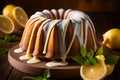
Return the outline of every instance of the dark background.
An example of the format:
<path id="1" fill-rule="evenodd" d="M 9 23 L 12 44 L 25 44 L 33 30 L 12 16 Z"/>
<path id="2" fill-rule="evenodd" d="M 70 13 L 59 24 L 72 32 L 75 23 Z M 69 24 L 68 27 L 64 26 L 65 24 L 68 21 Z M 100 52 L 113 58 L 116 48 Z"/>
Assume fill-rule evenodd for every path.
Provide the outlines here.
<path id="1" fill-rule="evenodd" d="M 37 11 L 37 10 L 50 9 L 54 9 L 52 8 L 57 9 L 62 8 L 67 9 L 71 8 L 72 9 L 76 9 L 81 10 L 87 12 L 91 12 L 96 11 L 94 12 L 98 11 L 96 12 L 100 11 L 98 12 L 103 11 L 120 11 L 120 6 L 119 8 L 120 3 L 119 5 L 119 0 L 0 0 L 0 12 L 2 11 L 3 7 L 7 5 L 8 4 L 15 4 L 15 5 L 23 7 L 25 10 L 26 12 L 27 10 L 28 15 L 30 15 Z"/>
<path id="2" fill-rule="evenodd" d="M 37 11 L 42 11 L 43 9 L 47 9 L 49 10 L 54 8 L 55 9 L 63 8 L 64 9 L 73 9 L 80 10 L 84 12 L 89 15 L 93 22 L 95 26 L 98 39 L 101 41 L 102 39 L 102 34 L 106 32 L 108 30 L 112 28 L 119 28 L 120 30 L 120 0 L 0 0 L 0 14 L 2 14 L 2 11 L 5 6 L 9 4 L 14 4 L 14 5 L 22 7 L 25 10 L 29 17 Z M 22 80 L 22 79 L 25 75 L 25 73 L 23 73 L 14 68 L 9 64 L 7 59 L 7 55 L 2 55 L 4 56 L 0 56 L 0 80 Z M 105 78 L 107 79 L 104 80 L 120 80 L 120 64 L 118 63 L 115 67 L 115 69 L 112 74 Z M 68 79 L 71 80 L 79 80 L 77 79 Z M 9 47 L 11 47 L 10 45 Z"/>
<path id="3" fill-rule="evenodd" d="M 93 22 L 95 26 L 97 34 L 99 39 L 103 38 L 101 37 L 104 32 L 112 28 L 119 28 L 120 26 L 120 1 L 118 0 L 0 0 L 0 14 L 2 14 L 2 10 L 6 5 L 10 4 L 14 4 L 14 5 L 22 7 L 26 12 L 27 13 L 29 17 L 37 11 L 42 11 L 43 9 L 47 9 L 49 10 L 54 8 L 55 9 L 63 8 L 64 9 L 71 9 L 69 8 L 73 9 L 80 10 L 84 12 L 89 15 Z"/>

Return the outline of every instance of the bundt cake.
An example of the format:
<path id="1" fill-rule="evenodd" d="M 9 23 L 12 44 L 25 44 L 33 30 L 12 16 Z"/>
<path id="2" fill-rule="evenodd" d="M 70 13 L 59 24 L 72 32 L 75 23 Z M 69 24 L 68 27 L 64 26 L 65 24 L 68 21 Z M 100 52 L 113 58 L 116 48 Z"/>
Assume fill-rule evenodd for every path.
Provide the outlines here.
<path id="1" fill-rule="evenodd" d="M 21 56 L 20 55 L 20 60 L 28 60 L 27 62 L 28 63 L 35 63 L 40 61 L 40 59 L 46 59 L 54 60 L 60 58 L 65 65 L 67 64 L 65 60 L 67 59 L 65 58 L 69 58 L 80 53 L 80 49 L 82 45 L 84 45 L 88 51 L 92 49 L 95 51 L 96 51 L 98 47 L 98 43 L 94 26 L 89 16 L 82 12 L 77 10 L 68 9 L 68 10 L 61 9 L 57 10 L 53 9 L 51 11 L 47 10 L 43 10 L 42 12 L 37 12 L 33 15 L 30 18 L 26 24 L 25 30 L 24 31 L 21 40 L 19 44 L 19 49 L 16 49 L 15 51 L 16 53 L 25 52 L 25 55 Z M 27 59 L 31 59 L 29 60 Z"/>

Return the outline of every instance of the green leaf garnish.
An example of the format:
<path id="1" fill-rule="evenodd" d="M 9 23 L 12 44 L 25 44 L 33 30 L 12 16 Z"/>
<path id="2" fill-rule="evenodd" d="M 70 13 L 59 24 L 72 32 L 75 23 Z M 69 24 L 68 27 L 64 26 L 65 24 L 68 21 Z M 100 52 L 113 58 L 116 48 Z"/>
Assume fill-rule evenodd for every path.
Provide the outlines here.
<path id="1" fill-rule="evenodd" d="M 5 48 L 0 48 L 0 54 L 7 54 L 8 53 L 9 49 Z"/>
<path id="2" fill-rule="evenodd" d="M 103 53 L 103 46 L 102 46 L 97 50 L 96 55 L 102 55 Z"/>
<path id="3" fill-rule="evenodd" d="M 87 52 L 85 46 L 84 48 L 84 44 L 81 48 L 80 52 L 81 52 L 82 57 L 86 57 Z"/>
<path id="4" fill-rule="evenodd" d="M 44 77 L 43 75 L 44 78 L 49 78 L 50 76 L 50 69 L 47 68 L 44 73 Z"/>
<path id="5" fill-rule="evenodd" d="M 5 37 L 1 39 L 0 38 L 0 42 L 9 42 L 20 41 L 21 38 L 19 36 L 13 35 L 5 35 Z"/>
<path id="6" fill-rule="evenodd" d="M 94 66 L 98 63 L 98 60 L 95 58 L 91 58 L 90 60 L 89 58 L 89 63 Z"/>
<path id="7" fill-rule="evenodd" d="M 46 80 L 48 79 L 43 79 L 43 77 L 36 77 L 32 80 Z"/>
<path id="8" fill-rule="evenodd" d="M 86 48 L 83 46 L 81 47 L 81 50 L 80 50 L 80 55 L 74 56 L 72 57 L 73 60 L 76 61 L 78 64 L 80 64 L 80 65 L 89 65 L 90 64 L 90 65 L 96 65 L 100 61 L 96 58 L 96 56 L 101 55 L 103 54 L 103 46 L 101 47 L 95 52 L 92 49 L 91 51 L 87 52 Z M 107 55 L 107 56 L 105 56 L 105 62 L 106 64 L 116 64 L 119 58 L 119 56 L 116 55 Z M 82 55 L 80 56 L 80 55 Z"/>
<path id="9" fill-rule="evenodd" d="M 31 77 L 29 76 L 23 77 L 23 79 L 28 78 L 34 80 L 48 80 L 46 79 L 50 78 L 51 74 L 50 76 L 50 69 L 47 68 L 44 73 L 43 76 L 35 77 Z"/>
<path id="10" fill-rule="evenodd" d="M 94 57 L 94 52 L 91 48 L 91 51 L 87 53 L 87 57 L 90 59 Z"/>
<path id="11" fill-rule="evenodd" d="M 72 59 L 81 65 L 89 65 L 90 63 L 91 65 L 96 65 L 98 61 L 97 61 L 97 59 L 94 57 L 94 51 L 91 49 L 91 51 L 87 53 L 87 51 L 86 48 L 83 46 L 81 47 L 81 50 L 80 50 L 80 55 L 74 56 L 72 57 Z M 81 55 L 81 56 L 80 55 Z"/>
<path id="12" fill-rule="evenodd" d="M 78 55 L 76 56 L 74 56 L 71 58 L 79 64 L 84 64 L 84 60 L 82 56 Z"/>
<path id="13" fill-rule="evenodd" d="M 120 56 L 114 55 L 109 55 L 105 56 L 105 63 L 108 64 L 112 64 L 110 65 L 117 64 L 118 60 L 120 57 Z"/>

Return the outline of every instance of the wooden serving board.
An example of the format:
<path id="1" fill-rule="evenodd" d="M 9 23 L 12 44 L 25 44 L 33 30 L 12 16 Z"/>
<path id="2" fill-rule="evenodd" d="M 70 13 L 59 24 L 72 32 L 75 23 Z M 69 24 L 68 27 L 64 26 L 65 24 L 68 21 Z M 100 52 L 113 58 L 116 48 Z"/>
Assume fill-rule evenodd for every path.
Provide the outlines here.
<path id="1" fill-rule="evenodd" d="M 18 48 L 18 44 L 16 45 L 12 48 L 9 50 L 8 55 L 8 60 L 11 65 L 18 70 L 24 73 L 26 73 L 30 75 L 37 76 L 43 75 L 44 72 L 46 68 L 48 68 L 45 64 L 47 63 L 46 61 L 42 61 L 38 63 L 34 64 L 27 64 L 26 61 L 23 61 L 19 60 L 19 58 L 20 56 L 26 54 L 24 53 L 14 53 L 14 50 Z M 61 78 L 65 79 L 66 78 L 70 78 L 68 79 L 73 78 L 73 79 L 76 78 L 81 79 L 80 74 L 80 65 L 74 62 L 69 62 L 69 65 L 66 66 L 56 67 L 49 68 L 50 70 L 51 78 L 60 79 L 58 78 L 62 79 Z M 120 50 L 112 50 L 104 46 L 103 49 L 104 47 L 104 54 L 111 54 L 120 55 Z M 109 76 L 111 79 L 111 77 L 115 72 L 117 68 L 117 73 L 118 71 L 117 67 L 114 72 L 113 70 L 113 73 L 105 78 L 108 78 L 109 80 Z M 119 62 L 118 63 L 119 65 Z"/>
<path id="2" fill-rule="evenodd" d="M 19 60 L 19 57 L 22 55 L 24 55 L 24 53 L 14 53 L 14 50 L 18 48 L 18 45 L 15 46 L 9 50 L 8 55 L 8 60 L 11 65 L 18 70 L 31 75 L 34 75 L 38 76 L 43 75 L 44 72 L 47 67 L 45 64 L 48 62 L 42 61 L 41 62 L 34 64 L 27 64 L 26 61 L 23 61 Z M 69 65 L 65 66 L 58 67 L 54 67 L 50 68 L 50 73 L 52 78 L 80 78 L 80 65 L 74 62 L 69 62 Z"/>

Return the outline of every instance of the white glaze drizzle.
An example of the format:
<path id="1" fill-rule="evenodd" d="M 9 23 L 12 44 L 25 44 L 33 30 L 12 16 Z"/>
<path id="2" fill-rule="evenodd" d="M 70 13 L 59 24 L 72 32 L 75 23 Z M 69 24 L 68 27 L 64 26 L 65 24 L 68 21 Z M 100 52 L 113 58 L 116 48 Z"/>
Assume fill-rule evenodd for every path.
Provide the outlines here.
<path id="1" fill-rule="evenodd" d="M 47 62 L 46 65 L 48 67 L 53 67 L 64 66 L 68 65 L 68 62 L 61 62 L 53 61 L 49 61 L 51 62 Z"/>
<path id="2" fill-rule="evenodd" d="M 52 9 L 51 12 L 55 15 L 57 15 L 57 13 L 55 9 Z M 55 16 L 55 19 L 57 19 L 57 16 Z"/>
<path id="3" fill-rule="evenodd" d="M 88 23 L 90 24 L 91 28 L 92 35 L 94 42 L 94 51 L 98 50 L 97 49 L 97 45 L 95 41 L 95 38 L 96 34 L 94 37 L 95 29 L 93 23 L 89 17 L 88 15 L 87 17 Z M 93 32 L 94 32 L 94 33 L 93 34 Z"/>
<path id="4" fill-rule="evenodd" d="M 28 64 L 31 64 L 40 62 L 40 60 L 37 56 L 33 56 L 34 57 L 27 61 Z"/>
<path id="5" fill-rule="evenodd" d="M 14 53 L 19 53 L 23 52 L 21 48 L 18 48 L 14 50 Z"/>
<path id="6" fill-rule="evenodd" d="M 74 41 L 75 37 L 76 36 L 78 27 L 79 27 L 77 23 L 75 26 L 75 27 L 74 31 L 71 42 L 70 43 L 66 52 L 64 56 L 62 57 L 61 58 L 64 63 L 69 52 Z"/>
<path id="7" fill-rule="evenodd" d="M 61 38 L 63 38 L 59 41 L 61 42 L 60 45 L 60 53 L 62 57 L 66 52 L 66 47 L 65 43 L 66 45 L 65 39 L 68 26 L 68 25 L 70 21 L 69 19 L 64 19 L 66 20 L 63 20 L 61 25 L 62 27 L 61 33 L 59 34 L 61 34 Z"/>
<path id="8" fill-rule="evenodd" d="M 30 17 L 30 19 L 35 18 L 42 19 L 46 19 L 47 18 L 46 15 L 45 15 L 41 12 L 38 11 Z"/>
<path id="9" fill-rule="evenodd" d="M 50 26 L 49 25 L 49 29 L 46 40 L 45 41 L 43 52 L 43 54 L 46 54 L 47 50 L 47 47 L 50 35 L 53 28 L 55 27 L 56 23 L 57 23 L 61 20 L 54 20 L 53 24 Z"/>
<path id="10" fill-rule="evenodd" d="M 62 14 L 63 16 L 64 9 L 59 9 L 58 12 L 60 16 L 60 19 L 62 19 Z"/>
<path id="11" fill-rule="evenodd" d="M 49 67 L 55 67 L 55 66 L 65 66 L 69 64 L 65 61 L 67 56 L 72 46 L 72 45 L 74 41 L 76 36 L 78 38 L 79 44 L 81 47 L 84 44 L 86 48 L 86 44 L 87 44 L 87 36 L 88 36 L 88 32 L 87 32 L 89 26 L 90 29 L 92 33 L 92 38 L 94 42 L 94 47 L 95 47 L 95 50 L 98 47 L 96 46 L 95 37 L 94 37 L 94 33 L 93 33 L 95 31 L 94 26 L 92 22 L 88 16 L 84 14 L 83 12 L 72 10 L 71 9 L 66 10 L 64 14 L 64 18 L 65 20 L 62 21 L 63 23 L 61 24 L 63 30 L 62 29 L 60 34 L 61 34 L 61 37 L 63 37 L 61 38 L 61 42 L 59 46 L 60 46 L 60 53 L 62 58 L 62 62 L 54 62 L 54 61 L 49 62 L 45 65 Z M 66 49 L 66 42 L 65 43 L 66 31 L 67 31 L 68 25 L 70 20 L 66 19 L 65 18 L 69 17 L 69 19 L 71 19 L 71 21 L 75 21 L 75 26 L 72 26 L 72 27 L 75 27 L 73 28 L 74 29 L 73 35 L 70 43 L 67 49 Z M 48 46 L 48 42 L 52 29 L 55 27 L 56 24 L 58 23 L 60 20 L 52 20 L 53 22 L 51 25 L 49 25 L 49 30 L 48 30 L 48 33 L 47 32 L 46 39 L 45 39 L 44 50 L 43 50 L 43 54 L 47 53 L 47 46 Z M 42 19 L 46 18 L 46 15 L 47 15 L 48 18 L 50 16 L 52 18 L 54 17 L 52 15 L 48 15 L 49 14 L 51 13 L 46 10 L 42 11 L 47 14 L 45 15 L 43 13 L 40 12 L 40 15 L 39 16 L 41 18 L 42 17 Z M 36 63 L 39 62 L 39 59 L 37 57 L 33 56 L 33 58 L 27 61 L 27 63 Z M 60 9 L 58 11 L 60 16 L 60 19 L 62 17 L 63 14 L 62 13 L 60 13 L 62 11 L 63 12 L 64 10 L 63 9 Z M 47 20 L 43 22 L 39 29 L 42 28 L 48 21 L 50 21 L 50 20 Z M 57 15 L 57 11 L 54 9 L 51 10 L 51 12 L 53 12 L 54 13 L 54 15 Z M 73 17 L 73 12 L 75 12 Z M 26 55 L 24 55 L 23 57 L 26 57 Z M 82 21 L 85 20 L 85 23 Z M 56 18 L 57 19 L 57 16 L 55 16 Z M 38 16 L 37 12 L 36 14 Z M 41 16 L 44 15 L 44 17 Z M 33 17 L 36 17 L 36 16 L 33 16 Z M 29 48 L 28 48 L 28 51 L 29 51 Z M 84 31 L 83 29 L 85 29 Z M 84 27 L 86 27 L 84 28 Z M 64 48 L 64 50 L 63 49 Z M 93 28 L 93 29 L 92 29 Z M 94 30 L 93 30 L 94 29 Z M 39 30 L 38 30 L 39 31 Z M 85 32 L 84 32 L 85 31 Z M 27 54 L 27 53 L 26 53 Z"/>
<path id="12" fill-rule="evenodd" d="M 32 45 L 33 35 L 34 35 L 34 31 L 36 28 L 36 23 L 35 25 L 36 21 L 34 24 L 34 28 L 33 28 L 29 42 L 27 50 L 25 55 L 19 57 L 20 60 L 25 60 L 33 58 L 32 57 L 31 52 L 30 54 L 30 49 Z"/>
<path id="13" fill-rule="evenodd" d="M 31 46 L 31 43 L 30 43 L 32 38 L 32 35 L 28 46 L 28 48 L 25 55 L 19 57 L 20 60 L 27 60 L 32 58 L 31 53 L 30 53 L 30 46 Z M 46 23 L 49 22 L 51 19 L 48 19 L 46 20 L 41 24 L 40 28 L 38 30 L 39 31 L 40 28 L 42 28 Z M 33 35 L 33 34 L 32 34 Z"/>
<path id="14" fill-rule="evenodd" d="M 53 19 L 53 17 L 50 11 L 48 10 L 43 10 L 44 13 L 48 15 L 50 19 Z"/>

